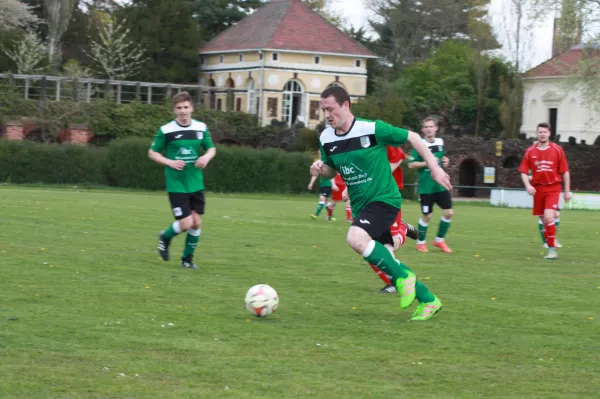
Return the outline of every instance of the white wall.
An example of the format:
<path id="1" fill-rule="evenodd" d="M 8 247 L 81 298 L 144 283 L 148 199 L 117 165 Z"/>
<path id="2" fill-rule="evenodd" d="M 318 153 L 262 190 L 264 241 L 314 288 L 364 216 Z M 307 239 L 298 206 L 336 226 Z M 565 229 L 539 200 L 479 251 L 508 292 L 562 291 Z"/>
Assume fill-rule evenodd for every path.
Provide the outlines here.
<path id="1" fill-rule="evenodd" d="M 592 144 L 600 134 L 600 119 L 584 103 L 579 90 L 566 78 L 554 77 L 552 78 L 528 78 L 524 80 L 523 124 L 520 130 L 529 137 L 535 137 L 535 130 L 538 123 L 543 122 L 549 122 L 549 108 L 558 108 L 556 132 L 560 135 L 561 142 L 567 142 L 570 135 L 575 137 L 578 143 L 583 139 L 588 144 Z"/>
<path id="2" fill-rule="evenodd" d="M 497 206 L 504 206 L 518 208 L 533 208 L 533 197 L 528 194 L 525 190 L 517 190 L 491 189 L 490 204 Z M 563 194 L 561 192 L 559 203 L 560 209 L 600 209 L 600 193 L 579 193 L 575 192 L 571 201 L 565 205 Z"/>

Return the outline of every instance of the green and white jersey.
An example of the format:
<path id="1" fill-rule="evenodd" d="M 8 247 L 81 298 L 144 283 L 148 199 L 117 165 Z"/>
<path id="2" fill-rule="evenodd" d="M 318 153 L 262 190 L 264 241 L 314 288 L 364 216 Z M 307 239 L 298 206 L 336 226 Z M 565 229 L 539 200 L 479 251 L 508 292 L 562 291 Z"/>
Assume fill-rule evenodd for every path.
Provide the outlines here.
<path id="1" fill-rule="evenodd" d="M 378 201 L 386 203 L 397 208 L 401 208 L 402 198 L 392 174 L 387 155 L 386 145 L 399 146 L 408 141 L 408 131 L 391 125 L 381 121 L 373 121 L 356 118 L 349 131 L 343 134 L 336 134 L 336 130 L 331 127 L 326 128 L 320 135 L 320 144 L 321 158 L 324 163 L 340 172 L 343 179 L 347 186 L 353 214 L 357 216 L 367 204 Z"/>
<path id="2" fill-rule="evenodd" d="M 439 192 L 448 191 L 445 188 L 433 180 L 429 167 L 418 169 L 418 190 L 419 194 L 430 194 Z M 423 141 L 437 159 L 440 166 L 441 164 L 441 158 L 445 155 L 444 146 L 444 142 L 442 138 L 435 138 L 432 143 L 423 137 Z M 417 151 L 413 149 L 409 158 L 409 163 L 414 162 L 424 162 L 423 158 L 419 155 Z"/>
<path id="3" fill-rule="evenodd" d="M 173 169 L 169 167 L 165 167 L 166 188 L 167 192 L 174 193 L 191 193 L 205 189 L 202 169 L 195 167 L 195 163 L 200 155 L 200 148 L 207 150 L 214 147 L 213 143 L 206 125 L 200 121 L 193 120 L 189 126 L 181 126 L 174 120 L 162 126 L 161 126 L 155 136 L 150 150 L 161 153 L 167 158 L 173 160 L 183 160 L 187 165 L 180 171 Z"/>
<path id="4" fill-rule="evenodd" d="M 320 177 L 319 182 L 319 187 L 331 187 L 332 185 L 331 179 L 327 179 L 323 177 Z"/>

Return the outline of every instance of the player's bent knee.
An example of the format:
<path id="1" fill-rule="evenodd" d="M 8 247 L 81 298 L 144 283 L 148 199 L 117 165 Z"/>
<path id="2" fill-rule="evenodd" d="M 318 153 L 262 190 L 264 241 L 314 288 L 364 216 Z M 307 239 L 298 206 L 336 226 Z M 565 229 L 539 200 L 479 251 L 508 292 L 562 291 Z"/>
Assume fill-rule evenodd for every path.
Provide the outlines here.
<path id="1" fill-rule="evenodd" d="M 422 214 L 422 219 L 425 223 L 429 223 L 432 217 L 432 214 Z"/>
<path id="2" fill-rule="evenodd" d="M 191 215 L 179 220 L 181 231 L 184 232 L 188 231 L 193 225 L 193 219 Z"/>
<path id="3" fill-rule="evenodd" d="M 443 213 L 444 218 L 449 219 L 451 219 L 453 217 L 454 213 L 452 209 L 446 209 L 448 210 L 444 210 Z"/>
<path id="4" fill-rule="evenodd" d="M 351 226 L 348 232 L 347 237 L 347 242 L 350 247 L 354 250 L 360 254 L 364 253 L 368 245 L 371 240 L 371 238 L 367 232 L 360 228 L 355 226 Z"/>

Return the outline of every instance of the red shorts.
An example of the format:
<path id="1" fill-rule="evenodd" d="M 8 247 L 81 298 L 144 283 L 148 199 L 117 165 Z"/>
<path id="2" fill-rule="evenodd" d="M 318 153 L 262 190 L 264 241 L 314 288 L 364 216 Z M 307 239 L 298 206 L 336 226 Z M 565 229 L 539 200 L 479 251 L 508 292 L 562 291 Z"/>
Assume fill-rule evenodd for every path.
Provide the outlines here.
<path id="1" fill-rule="evenodd" d="M 332 189 L 332 200 L 338 202 L 343 200 L 342 198 L 342 194 L 343 192 L 346 188 L 346 186 L 344 185 L 337 184 L 338 190 L 339 191 L 333 191 Z"/>
<path id="2" fill-rule="evenodd" d="M 390 232 L 392 236 L 399 235 L 402 229 L 400 228 L 402 221 L 402 210 L 400 210 L 395 220 L 394 224 L 390 227 Z"/>
<path id="3" fill-rule="evenodd" d="M 533 205 L 533 210 L 532 214 L 535 216 L 543 216 L 545 209 L 550 209 L 558 211 L 559 207 L 560 191 L 555 191 L 543 192 L 538 191 L 534 194 Z"/>

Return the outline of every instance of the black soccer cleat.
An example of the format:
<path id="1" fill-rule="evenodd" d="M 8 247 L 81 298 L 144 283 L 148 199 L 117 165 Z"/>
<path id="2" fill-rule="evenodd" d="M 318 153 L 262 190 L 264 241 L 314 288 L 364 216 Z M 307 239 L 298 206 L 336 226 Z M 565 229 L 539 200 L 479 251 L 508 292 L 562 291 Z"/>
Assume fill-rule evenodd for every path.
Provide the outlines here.
<path id="1" fill-rule="evenodd" d="M 181 262 L 181 266 L 184 268 L 194 269 L 198 269 L 198 266 L 193 263 L 193 257 L 191 256 L 189 256 L 185 258 L 182 258 Z"/>
<path id="2" fill-rule="evenodd" d="M 387 294 L 393 294 L 397 292 L 397 288 L 393 285 L 386 285 L 386 286 L 381 289 L 382 290 L 377 291 L 378 293 Z"/>
<path id="3" fill-rule="evenodd" d="M 406 236 L 411 239 L 416 240 L 418 239 L 418 232 L 416 228 L 412 225 L 403 220 L 401 221 L 406 225 L 407 229 Z"/>
<path id="4" fill-rule="evenodd" d="M 169 252 L 170 240 L 165 238 L 163 234 L 164 234 L 164 230 L 159 233 L 158 246 L 158 251 L 160 256 L 164 261 L 168 261 L 169 259 Z"/>

